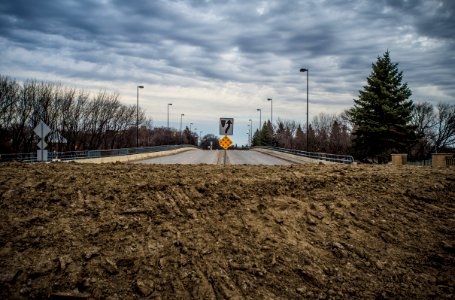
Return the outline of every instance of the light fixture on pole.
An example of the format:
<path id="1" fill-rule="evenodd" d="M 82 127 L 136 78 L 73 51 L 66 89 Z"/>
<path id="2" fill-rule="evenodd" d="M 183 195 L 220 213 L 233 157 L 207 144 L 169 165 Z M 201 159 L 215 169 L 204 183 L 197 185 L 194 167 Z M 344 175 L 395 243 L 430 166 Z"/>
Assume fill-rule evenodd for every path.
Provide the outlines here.
<path id="1" fill-rule="evenodd" d="M 308 153 L 308 145 L 309 127 L 308 119 L 309 113 L 309 96 L 308 98 L 309 92 L 309 70 L 305 68 L 301 68 L 300 71 L 301 72 L 306 72 L 307 74 L 307 106 L 306 123 L 307 127 L 306 134 L 306 150 Z"/>
<path id="2" fill-rule="evenodd" d="M 170 129 L 169 124 L 169 109 L 171 105 L 172 107 L 172 103 L 168 103 L 167 108 L 167 126 L 168 130 Z"/>
<path id="3" fill-rule="evenodd" d="M 136 128 L 136 147 L 140 146 L 139 145 L 139 140 L 138 135 L 139 129 L 138 131 L 139 119 L 139 89 L 143 89 L 145 87 L 141 85 L 139 86 L 137 86 L 137 111 Z"/>
<path id="4" fill-rule="evenodd" d="M 258 130 L 261 130 L 262 124 L 261 120 L 262 110 L 259 108 L 256 110 L 259 111 L 260 115 L 259 121 L 259 125 Z"/>
<path id="5" fill-rule="evenodd" d="M 271 118 L 272 132 L 273 130 L 273 103 L 272 98 L 269 98 L 266 100 L 271 102 Z"/>

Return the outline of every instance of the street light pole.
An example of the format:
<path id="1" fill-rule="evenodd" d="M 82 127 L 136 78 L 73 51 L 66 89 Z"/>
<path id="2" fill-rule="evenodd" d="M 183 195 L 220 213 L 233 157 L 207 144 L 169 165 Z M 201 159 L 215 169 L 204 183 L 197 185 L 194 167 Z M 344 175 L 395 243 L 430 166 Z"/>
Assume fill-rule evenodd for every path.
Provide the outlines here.
<path id="1" fill-rule="evenodd" d="M 261 118 L 262 112 L 260 108 L 258 108 L 257 111 L 259 111 L 260 115 L 259 124 L 258 130 L 261 130 L 262 122 L 261 123 Z"/>
<path id="2" fill-rule="evenodd" d="M 198 141 L 197 130 L 199 129 L 195 128 L 194 127 L 196 138 L 196 146 L 198 146 Z"/>
<path id="3" fill-rule="evenodd" d="M 182 125 L 182 119 L 184 115 L 185 114 L 181 114 L 180 127 L 181 142 L 182 144 L 183 140 Z"/>
<path id="4" fill-rule="evenodd" d="M 252 140 L 253 132 L 252 123 L 252 119 L 249 119 L 250 125 L 250 148 L 252 145 Z"/>
<path id="5" fill-rule="evenodd" d="M 306 150 L 308 153 L 308 145 L 309 127 L 308 119 L 309 113 L 309 70 L 305 68 L 301 68 L 300 71 L 301 72 L 306 72 L 307 76 L 307 109 L 306 120 L 307 124 L 306 145 Z"/>
<path id="6" fill-rule="evenodd" d="M 189 126 L 189 130 L 191 134 L 191 130 L 193 123 L 190 123 Z"/>
<path id="7" fill-rule="evenodd" d="M 272 132 L 273 130 L 273 103 L 272 98 L 269 98 L 266 100 L 271 102 L 271 118 Z"/>
<path id="8" fill-rule="evenodd" d="M 138 132 L 139 132 L 138 128 L 139 122 L 138 124 L 139 118 L 138 120 L 139 113 L 138 115 L 139 101 L 139 89 L 143 89 L 145 87 L 141 85 L 139 86 L 137 86 L 137 111 L 136 128 L 136 147 L 140 146 L 139 145 Z"/>
<path id="9" fill-rule="evenodd" d="M 251 147 L 251 127 L 249 123 L 248 126 L 248 146 Z"/>
<path id="10" fill-rule="evenodd" d="M 168 103 L 167 108 L 167 126 L 168 130 L 170 129 L 169 124 L 169 109 L 171 105 L 172 107 L 172 103 Z"/>

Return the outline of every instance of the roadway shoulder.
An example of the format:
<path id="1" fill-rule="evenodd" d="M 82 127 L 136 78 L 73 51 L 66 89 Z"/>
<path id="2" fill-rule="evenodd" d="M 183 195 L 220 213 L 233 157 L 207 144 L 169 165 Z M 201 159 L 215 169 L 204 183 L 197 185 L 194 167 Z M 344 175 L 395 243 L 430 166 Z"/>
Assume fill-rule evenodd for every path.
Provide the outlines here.
<path id="1" fill-rule="evenodd" d="M 148 159 L 172 155 L 196 149 L 197 148 L 188 147 L 166 151 L 154 152 L 137 154 L 121 156 L 105 157 L 89 159 L 75 160 L 75 162 L 80 163 L 94 163 L 98 164 L 101 163 L 124 162 L 135 162 Z"/>
<path id="2" fill-rule="evenodd" d="M 255 148 L 251 150 L 255 151 L 260 152 L 274 157 L 288 161 L 295 164 L 321 164 L 319 163 L 326 164 L 333 164 L 333 162 L 323 161 L 324 160 L 313 159 L 296 155 L 288 153 L 281 152 L 268 149 Z"/>

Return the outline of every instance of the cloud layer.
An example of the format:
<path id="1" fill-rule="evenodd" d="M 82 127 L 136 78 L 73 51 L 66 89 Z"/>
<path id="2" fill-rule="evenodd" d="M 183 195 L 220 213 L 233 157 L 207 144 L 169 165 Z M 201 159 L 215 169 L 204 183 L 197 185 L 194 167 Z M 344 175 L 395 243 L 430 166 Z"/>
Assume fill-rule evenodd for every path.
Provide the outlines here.
<path id="1" fill-rule="evenodd" d="M 185 113 L 187 123 L 192 122 L 206 133 L 217 133 L 217 119 L 222 116 L 236 118 L 239 130 L 237 137 L 238 143 L 245 143 L 248 119 L 258 119 L 256 108 L 263 108 L 263 120 L 269 118 L 269 97 L 274 99 L 274 120 L 279 117 L 304 122 L 306 94 L 306 75 L 299 73 L 300 67 L 310 69 L 310 117 L 322 112 L 337 113 L 351 106 L 371 71 L 371 64 L 388 49 L 391 53 L 392 61 L 397 63 L 413 93 L 413 101 L 453 102 L 455 98 L 455 27 L 454 22 L 455 2 L 447 0 L 303 1 L 220 1 L 216 0 L 168 1 L 127 1 L 113 0 L 46 1 L 14 0 L 0 3 L 0 73 L 20 80 L 31 78 L 56 81 L 92 90 L 105 89 L 119 92 L 124 102 L 136 103 L 136 85 L 142 84 L 147 87 L 141 91 L 141 103 L 158 126 L 165 125 L 167 104 L 171 101 L 176 128 L 181 113 Z"/>

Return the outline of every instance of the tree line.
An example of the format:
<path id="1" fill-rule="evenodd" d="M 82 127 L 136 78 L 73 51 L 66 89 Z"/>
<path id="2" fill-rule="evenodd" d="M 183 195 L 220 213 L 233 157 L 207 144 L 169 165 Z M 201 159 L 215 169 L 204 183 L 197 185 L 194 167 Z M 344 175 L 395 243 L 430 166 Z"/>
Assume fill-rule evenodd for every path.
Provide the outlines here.
<path id="1" fill-rule="evenodd" d="M 402 83 L 403 75 L 398 69 L 398 64 L 391 61 L 388 51 L 372 65 L 372 71 L 358 97 L 354 102 L 354 106 L 337 115 L 322 113 L 314 117 L 308 127 L 291 120 L 278 119 L 275 125 L 268 121 L 264 122 L 251 138 L 251 145 L 256 146 L 269 146 L 338 154 L 352 154 L 356 159 L 378 162 L 388 162 L 391 153 L 409 153 L 412 159 L 428 159 L 431 153 L 445 151 L 453 152 L 455 145 L 455 104 L 440 103 L 435 106 L 428 102 L 414 103 L 410 98 L 412 94 L 406 83 Z M 117 93 L 101 91 L 93 96 L 83 90 L 64 87 L 60 84 L 29 80 L 21 84 L 8 77 L 0 75 L 0 153 L 15 153 L 36 151 L 38 139 L 33 130 L 40 120 L 51 126 L 53 132 L 48 138 L 49 150 L 67 151 L 123 148 L 136 146 L 136 112 L 139 120 L 138 137 L 140 147 L 147 146 L 182 144 L 198 144 L 205 149 L 209 148 L 218 149 L 218 138 L 210 134 L 200 138 L 186 127 L 182 133 L 172 128 L 154 128 L 151 119 L 146 119 L 144 110 L 133 105 L 122 104 Z"/>
<path id="2" fill-rule="evenodd" d="M 356 125 L 352 117 L 352 108 L 338 115 L 325 113 L 321 113 L 313 118 L 308 127 L 308 147 L 307 143 L 307 135 L 305 126 L 292 120 L 279 120 L 272 126 L 270 121 L 263 122 L 262 128 L 256 130 L 252 138 L 252 146 L 271 146 L 315 152 L 321 152 L 344 155 L 352 155 L 356 158 L 361 159 L 369 158 L 375 161 L 381 160 L 373 154 L 369 156 L 367 151 L 363 154 L 353 145 L 356 141 Z M 409 119 L 407 123 L 412 130 L 408 133 L 411 141 L 404 147 L 400 148 L 396 144 L 384 148 L 384 156 L 398 151 L 409 154 L 410 159 L 421 160 L 430 158 L 431 153 L 444 152 L 453 152 L 455 144 L 455 104 L 439 103 L 435 105 L 428 102 L 413 103 Z"/>
<path id="3" fill-rule="evenodd" d="M 53 130 L 47 137 L 48 150 L 69 151 L 124 148 L 136 146 L 136 121 L 141 124 L 138 130 L 139 146 L 167 145 L 184 143 L 196 145 L 198 136 L 187 128 L 181 133 L 175 129 L 161 128 L 152 128 L 152 120 L 146 118 L 144 110 L 134 105 L 126 105 L 121 103 L 118 94 L 101 91 L 93 95 L 81 89 L 65 87 L 58 83 L 40 82 L 33 80 L 27 80 L 22 84 L 6 76 L 0 75 L 0 153 L 24 153 L 36 151 L 38 138 L 33 130 L 41 120 Z"/>
<path id="4" fill-rule="evenodd" d="M 410 159 L 420 160 L 430 158 L 431 153 L 440 152 L 455 152 L 455 104 L 440 103 L 435 106 L 428 102 L 414 103 L 410 98 L 412 94 L 406 83 L 402 83 L 403 73 L 398 70 L 398 63 L 392 63 L 389 50 L 372 65 L 372 72 L 367 79 L 367 83 L 359 93 L 359 97 L 354 100 L 354 106 L 337 116 L 322 113 L 315 117 L 308 127 L 308 132 L 302 130 L 301 125 L 291 121 L 279 121 L 273 125 L 269 121 L 264 123 L 261 129 L 256 131 L 252 139 L 252 145 L 264 145 L 303 150 L 307 150 L 311 152 L 327 152 L 335 154 L 352 154 L 356 159 L 381 163 L 388 162 L 392 153 L 406 153 L 410 155 Z"/>
<path id="5" fill-rule="evenodd" d="M 279 119 L 273 127 L 270 121 L 265 121 L 261 129 L 256 130 L 252 138 L 252 146 L 274 146 L 284 148 L 302 150 L 313 152 L 322 152 L 336 154 L 349 154 L 351 147 L 351 132 L 349 124 L 342 114 L 338 115 L 322 113 L 314 117 L 312 122 L 308 125 L 308 134 L 306 128 L 302 129 L 302 125 L 292 120 L 283 120 Z"/>

